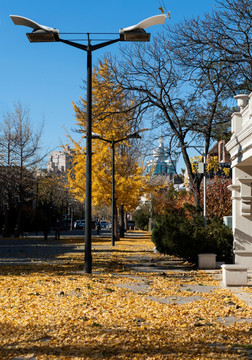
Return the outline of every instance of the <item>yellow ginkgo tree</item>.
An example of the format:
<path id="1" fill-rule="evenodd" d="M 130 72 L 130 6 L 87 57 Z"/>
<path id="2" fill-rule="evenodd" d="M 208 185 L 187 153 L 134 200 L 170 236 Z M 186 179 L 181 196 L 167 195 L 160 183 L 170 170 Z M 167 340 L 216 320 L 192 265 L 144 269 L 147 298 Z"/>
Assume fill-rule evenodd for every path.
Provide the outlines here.
<path id="1" fill-rule="evenodd" d="M 108 64 L 106 60 L 104 62 L 100 62 L 97 68 L 93 70 L 92 100 L 93 120 L 92 131 L 101 138 L 105 139 L 110 142 L 105 142 L 98 138 L 92 139 L 92 199 L 93 205 L 111 205 L 112 169 L 112 155 L 111 142 L 123 139 L 136 131 L 136 122 L 132 111 L 127 111 L 129 100 L 125 97 L 120 88 L 113 79 L 108 69 Z M 126 211 L 132 211 L 138 206 L 141 195 L 147 191 L 148 177 L 144 172 L 144 168 L 140 161 L 139 152 L 137 146 L 140 143 L 135 139 L 127 139 L 116 143 L 114 150 L 115 158 L 115 200 L 117 206 L 122 205 Z M 86 129 L 86 101 L 82 99 L 79 104 L 74 104 L 74 108 L 76 115 L 76 123 L 80 132 L 83 134 L 81 140 L 78 142 L 71 138 L 73 145 L 73 166 L 68 175 L 68 180 L 70 188 L 75 197 L 79 199 L 84 199 L 85 195 L 85 148 L 84 144 Z M 129 101 L 132 109 L 132 100 Z"/>

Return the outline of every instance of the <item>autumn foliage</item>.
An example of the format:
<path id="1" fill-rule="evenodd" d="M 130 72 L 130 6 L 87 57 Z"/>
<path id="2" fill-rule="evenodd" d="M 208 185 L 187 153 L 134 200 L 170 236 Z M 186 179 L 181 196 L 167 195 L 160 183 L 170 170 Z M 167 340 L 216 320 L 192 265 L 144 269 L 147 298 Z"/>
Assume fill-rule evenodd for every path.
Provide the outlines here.
<path id="1" fill-rule="evenodd" d="M 227 178 L 215 176 L 213 179 L 211 179 L 207 185 L 207 216 L 223 218 L 225 216 L 232 216 L 232 204 L 231 191 L 227 188 L 232 182 L 231 178 Z M 201 202 L 203 205 L 203 192 L 201 192 Z"/>
<path id="2" fill-rule="evenodd" d="M 97 134 L 101 137 L 109 141 L 122 139 L 131 133 L 135 131 L 132 119 L 134 114 L 126 111 L 128 101 L 122 94 L 120 86 L 115 84 L 109 71 L 107 61 L 100 63 L 93 73 L 93 132 Z M 125 211 L 131 211 L 137 207 L 141 196 L 147 189 L 148 176 L 144 175 L 144 168 L 141 163 L 139 157 L 139 153 L 135 146 L 137 139 L 118 142 L 115 146 L 115 196 L 117 205 L 124 205 Z M 111 205 L 112 170 L 112 155 L 111 144 L 100 139 L 93 139 L 92 148 L 93 153 L 92 158 L 92 193 L 94 205 Z M 76 113 L 76 123 L 79 129 L 84 133 L 80 143 L 71 138 L 71 140 L 74 145 L 74 165 L 72 169 L 69 173 L 69 184 L 72 192 L 76 198 L 84 198 L 85 194 L 85 147 L 82 142 L 85 138 L 86 120 L 86 101 L 82 99 L 80 104 L 74 104 L 74 109 Z"/>
<path id="3" fill-rule="evenodd" d="M 221 218 L 232 215 L 232 205 L 231 192 L 228 187 L 231 183 L 233 181 L 229 178 L 215 176 L 207 179 L 206 194 L 206 209 L 207 217 L 210 218 L 216 217 Z M 175 190 L 173 184 L 170 184 L 169 186 L 153 193 L 152 200 L 153 198 L 153 210 L 154 214 L 159 215 L 175 209 L 179 209 L 184 208 L 188 204 L 194 206 L 193 195 L 190 191 L 182 190 L 184 191 L 179 191 Z M 204 196 L 203 183 L 201 187 L 200 198 L 200 205 L 201 213 L 203 210 L 203 194 Z"/>

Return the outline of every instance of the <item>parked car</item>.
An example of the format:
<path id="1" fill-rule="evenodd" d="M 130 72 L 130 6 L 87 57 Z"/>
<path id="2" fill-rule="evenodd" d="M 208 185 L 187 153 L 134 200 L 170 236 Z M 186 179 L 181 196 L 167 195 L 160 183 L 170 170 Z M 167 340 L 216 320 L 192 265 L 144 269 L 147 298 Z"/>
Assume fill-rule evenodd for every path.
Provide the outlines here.
<path id="1" fill-rule="evenodd" d="M 101 229 L 106 229 L 108 224 L 106 220 L 100 220 L 100 223 Z"/>
<path id="2" fill-rule="evenodd" d="M 85 229 L 85 220 L 76 220 L 74 223 L 74 229 Z"/>

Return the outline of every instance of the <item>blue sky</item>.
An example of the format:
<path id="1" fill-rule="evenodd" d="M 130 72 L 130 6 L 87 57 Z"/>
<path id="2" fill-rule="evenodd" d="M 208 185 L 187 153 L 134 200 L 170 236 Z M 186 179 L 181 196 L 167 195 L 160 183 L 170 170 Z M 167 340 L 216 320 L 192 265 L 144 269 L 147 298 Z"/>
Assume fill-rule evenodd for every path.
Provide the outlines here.
<path id="1" fill-rule="evenodd" d="M 86 78 L 86 53 L 61 43 L 29 43 L 25 32 L 30 32 L 28 28 L 21 26 L 15 26 L 8 15 L 19 15 L 27 17 L 41 24 L 57 28 L 62 32 L 118 32 L 120 28 L 133 25 L 146 18 L 161 13 L 158 9 L 161 4 L 159 0 L 74 0 L 70 1 L 52 0 L 35 1 L 31 0 L 0 0 L 0 41 L 1 45 L 0 68 L 0 122 L 6 112 L 12 111 L 14 103 L 19 102 L 30 109 L 30 119 L 35 129 L 44 121 L 44 129 L 42 139 L 43 151 L 50 151 L 58 148 L 62 143 L 66 143 L 66 133 L 75 127 L 75 120 L 72 102 L 78 101 L 79 97 L 85 95 L 81 88 L 82 80 Z M 171 10 L 171 23 L 181 21 L 184 17 L 201 15 L 205 12 L 213 10 L 214 0 L 181 0 L 179 1 L 167 1 L 167 10 Z M 117 53 L 120 44 L 116 43 L 106 48 L 98 50 L 93 54 L 93 67 L 95 65 L 97 58 L 101 58 L 107 52 Z M 162 26 L 156 26 L 148 29 L 152 35 L 162 30 Z M 153 144 L 154 148 L 158 144 Z"/>

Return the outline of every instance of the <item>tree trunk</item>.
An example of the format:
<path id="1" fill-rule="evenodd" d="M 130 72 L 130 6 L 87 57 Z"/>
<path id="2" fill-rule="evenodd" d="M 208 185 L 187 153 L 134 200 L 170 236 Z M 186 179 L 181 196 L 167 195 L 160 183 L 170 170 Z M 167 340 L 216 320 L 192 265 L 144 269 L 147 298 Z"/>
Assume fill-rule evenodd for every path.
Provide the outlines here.
<path id="1" fill-rule="evenodd" d="M 120 237 L 123 238 L 124 238 L 124 231 L 125 227 L 124 220 L 124 207 L 125 206 L 121 205 L 119 207 L 119 225 Z"/>

